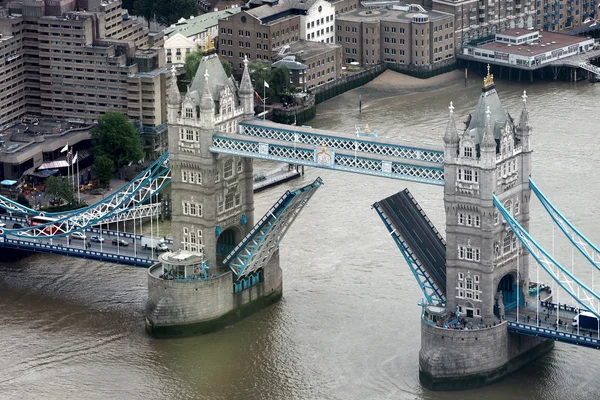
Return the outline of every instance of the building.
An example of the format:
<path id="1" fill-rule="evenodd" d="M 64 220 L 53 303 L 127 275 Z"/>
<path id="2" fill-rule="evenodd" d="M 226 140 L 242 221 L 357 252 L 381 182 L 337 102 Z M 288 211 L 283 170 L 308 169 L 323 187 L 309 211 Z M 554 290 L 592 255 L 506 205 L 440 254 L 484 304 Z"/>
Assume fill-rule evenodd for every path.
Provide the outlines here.
<path id="1" fill-rule="evenodd" d="M 67 145 L 79 153 L 78 161 L 88 164 L 84 160 L 84 155 L 90 155 L 92 125 L 75 120 L 65 120 L 57 121 L 53 119 L 41 119 L 26 117 L 24 122 L 0 128 L 0 180 L 6 179 L 19 181 L 23 174 L 36 174 L 39 167 L 40 171 L 63 168 L 63 172 L 66 171 L 65 153 L 60 152 Z"/>
<path id="2" fill-rule="evenodd" d="M 167 38 L 164 44 L 166 60 L 166 64 L 185 64 L 185 55 L 205 46 L 209 38 L 215 39 L 218 35 L 218 20 L 239 13 L 242 9 L 238 7 L 219 11 L 212 12 L 195 17 L 193 16 L 188 19 L 182 18 L 175 24 L 164 30 L 164 33 Z"/>
<path id="3" fill-rule="evenodd" d="M 165 90 L 170 76 L 166 69 L 162 33 L 150 34 L 143 24 L 134 22 L 121 7 L 121 0 L 105 2 L 98 0 L 64 0 L 58 1 L 10 1 L 10 8 L 0 7 L 0 48 L 9 55 L 0 66 L 0 82 L 7 82 L 11 87 L 12 95 L 8 98 L 2 96 L 0 101 L 7 106 L 0 109 L 0 124 L 17 121 L 25 114 L 95 121 L 106 111 L 114 111 L 126 114 L 133 120 L 139 120 L 143 126 L 156 127 L 166 122 L 166 109 Z"/>
<path id="4" fill-rule="evenodd" d="M 529 183 L 532 158 L 531 128 L 525 94 L 518 122 L 511 117 L 503 107 L 496 91 L 492 75 L 488 73 L 477 105 L 464 131 L 458 132 L 452 106 L 444 137 L 444 201 L 446 213 L 446 303 L 444 307 L 450 318 L 461 317 L 472 323 L 474 329 L 454 330 L 430 322 L 423 318 L 421 323 L 420 380 L 424 386 L 438 390 L 467 389 L 495 381 L 548 352 L 554 345 L 554 341 L 511 333 L 505 318 L 505 311 L 515 309 L 518 303 L 522 305 L 529 286 L 529 253 L 521 248 L 520 241 L 504 221 L 495 204 L 496 200 L 512 215 L 525 230 L 529 230 L 531 189 Z M 427 306 L 424 314 L 435 313 L 442 307 Z"/>
<path id="5" fill-rule="evenodd" d="M 343 46 L 343 64 L 357 63 L 363 65 L 371 65 L 383 62 L 391 62 L 408 65 L 429 66 L 438 62 L 454 57 L 454 16 L 447 13 L 436 11 L 426 11 L 423 7 L 414 5 L 407 5 L 384 9 L 374 10 L 360 9 L 338 16 L 336 22 L 336 42 Z"/>
<path id="6" fill-rule="evenodd" d="M 222 59 L 230 62 L 239 75 L 243 69 L 243 59 L 272 61 L 272 52 L 301 39 L 325 43 L 334 43 L 335 38 L 333 33 L 335 16 L 335 8 L 328 2 L 324 0 L 297 1 L 292 0 L 253 0 L 243 7 L 240 13 L 219 20 L 219 51 Z"/>
<path id="7" fill-rule="evenodd" d="M 547 32 L 540 32 L 536 30 L 511 29 L 501 33 L 497 33 L 493 42 L 483 44 L 479 46 L 465 46 L 461 52 L 461 57 L 483 62 L 509 66 L 524 69 L 536 69 L 541 68 L 556 60 L 592 50 L 595 43 L 594 39 L 577 36 Z"/>
<path id="8" fill-rule="evenodd" d="M 198 9 L 204 13 L 208 13 L 217 12 L 220 10 L 225 10 L 242 7 L 246 2 L 242 0 L 196 0 L 197 5 Z"/>
<path id="9" fill-rule="evenodd" d="M 339 78 L 341 72 L 342 54 L 342 49 L 341 45 L 313 42 L 302 40 L 288 44 L 284 55 L 276 54 L 273 59 L 281 59 L 274 63 L 272 67 L 277 67 L 281 65 L 286 65 L 290 72 L 290 78 L 294 86 L 302 88 L 305 91 L 319 85 Z"/>
<path id="10" fill-rule="evenodd" d="M 253 118 L 254 92 L 246 64 L 240 84 L 227 76 L 217 55 L 211 52 L 209 48 L 202 60 L 188 92 L 182 100 L 173 78 L 168 97 L 169 146 L 172 180 L 173 209 L 172 214 L 173 252 L 161 256 L 161 262 L 150 268 L 148 279 L 148 302 L 146 308 L 146 327 L 153 336 L 165 336 L 174 334 L 210 332 L 260 309 L 278 300 L 282 292 L 282 274 L 277 251 L 270 259 L 260 260 L 262 264 L 259 270 L 240 280 L 223 264 L 223 260 L 254 226 L 253 178 L 252 160 L 244 157 L 210 153 L 214 132 L 236 132 L 238 124 L 242 119 Z"/>
<path id="11" fill-rule="evenodd" d="M 598 6 L 595 0 L 590 1 L 584 0 L 559 0 L 555 1 L 543 0 L 537 2 L 535 21 L 535 27 L 541 30 L 556 32 L 564 32 L 572 30 L 576 30 L 582 32 L 588 32 L 595 28 L 583 22 L 590 18 L 598 18 Z"/>
<path id="12" fill-rule="evenodd" d="M 499 1 L 489 0 L 465 0 L 461 1 L 435 0 L 428 0 L 423 3 L 435 10 L 454 15 L 454 28 L 455 48 L 459 49 L 464 43 L 483 38 L 493 36 L 495 33 L 514 28 L 533 28 L 535 23 L 536 2 L 532 0 Z"/>

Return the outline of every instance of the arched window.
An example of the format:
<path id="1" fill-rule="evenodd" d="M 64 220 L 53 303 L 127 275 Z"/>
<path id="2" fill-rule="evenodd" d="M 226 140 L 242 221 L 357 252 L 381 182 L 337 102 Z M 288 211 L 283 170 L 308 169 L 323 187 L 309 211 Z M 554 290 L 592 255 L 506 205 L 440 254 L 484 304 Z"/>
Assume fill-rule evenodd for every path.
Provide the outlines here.
<path id="1" fill-rule="evenodd" d="M 224 179 L 226 179 L 232 176 L 233 176 L 233 160 L 229 159 L 231 160 L 227 160 L 224 164 L 223 171 L 223 175 Z"/>

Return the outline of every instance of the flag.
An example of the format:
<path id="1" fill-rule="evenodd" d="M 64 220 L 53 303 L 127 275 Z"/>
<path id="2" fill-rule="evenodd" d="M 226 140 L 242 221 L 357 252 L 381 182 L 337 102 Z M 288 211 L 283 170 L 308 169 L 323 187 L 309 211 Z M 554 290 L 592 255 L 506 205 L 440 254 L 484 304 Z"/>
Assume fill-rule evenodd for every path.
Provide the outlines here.
<path id="1" fill-rule="evenodd" d="M 257 92 L 255 90 L 255 97 L 261 101 L 261 102 L 265 102 L 263 100 Z"/>
<path id="2" fill-rule="evenodd" d="M 591 23 L 591 18 L 587 17 L 589 18 L 587 18 L 582 22 L 585 24 L 589 23 L 590 21 Z"/>
<path id="3" fill-rule="evenodd" d="M 595 22 L 594 23 L 589 26 L 589 27 L 593 27 L 597 25 L 599 23 Z"/>
<path id="4" fill-rule="evenodd" d="M 264 81 L 264 84 L 265 88 L 269 88 L 270 87 L 268 83 L 266 82 L 268 81 Z"/>
<path id="5" fill-rule="evenodd" d="M 72 155 L 72 151 L 70 150 L 69 150 L 66 156 L 66 157 L 68 164 L 71 164 Z"/>
<path id="6" fill-rule="evenodd" d="M 78 157 L 78 153 L 77 152 L 73 158 L 71 165 L 74 165 L 77 161 Z"/>
<path id="7" fill-rule="evenodd" d="M 64 153 L 64 152 L 68 151 L 68 143 L 61 149 L 60 153 Z"/>

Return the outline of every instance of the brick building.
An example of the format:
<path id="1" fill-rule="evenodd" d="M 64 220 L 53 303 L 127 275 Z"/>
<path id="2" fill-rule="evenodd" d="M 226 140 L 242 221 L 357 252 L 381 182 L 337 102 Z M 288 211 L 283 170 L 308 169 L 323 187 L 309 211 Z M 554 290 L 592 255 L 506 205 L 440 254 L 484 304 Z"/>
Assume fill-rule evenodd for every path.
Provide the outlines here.
<path id="1" fill-rule="evenodd" d="M 363 65 L 378 64 L 382 62 L 393 62 L 403 64 L 421 65 L 426 66 L 454 57 L 455 48 L 454 43 L 454 16 L 450 14 L 436 11 L 426 11 L 423 7 L 412 5 L 408 6 L 395 6 L 391 9 L 368 10 L 360 9 L 338 16 L 336 22 L 336 42 L 343 46 L 343 64 L 356 63 Z"/>

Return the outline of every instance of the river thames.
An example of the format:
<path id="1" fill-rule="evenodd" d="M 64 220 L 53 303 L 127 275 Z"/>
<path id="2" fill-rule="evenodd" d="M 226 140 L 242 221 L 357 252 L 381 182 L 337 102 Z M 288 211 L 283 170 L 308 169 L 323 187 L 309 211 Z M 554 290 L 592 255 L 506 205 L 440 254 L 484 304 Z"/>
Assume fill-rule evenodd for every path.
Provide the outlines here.
<path id="1" fill-rule="evenodd" d="M 0 398 L 5 399 L 341 399 L 522 399 L 559 400 L 592 399 L 600 397 L 600 352 L 558 343 L 552 353 L 498 383 L 479 389 L 458 393 L 430 392 L 420 386 L 418 378 L 418 356 L 420 345 L 420 289 L 371 204 L 408 187 L 440 232 L 445 232 L 442 187 L 308 168 L 303 179 L 260 193 L 255 198 L 257 215 L 265 212 L 285 190 L 321 176 L 325 182 L 298 217 L 281 244 L 281 265 L 284 272 L 284 295 L 280 303 L 222 331 L 207 336 L 173 340 L 153 340 L 145 333 L 143 316 L 146 297 L 146 270 L 54 256 L 34 255 L 15 264 L 0 264 Z M 600 218 L 595 201 L 600 197 L 600 187 L 595 177 L 600 159 L 600 114 L 596 107 L 600 84 L 555 82 L 523 83 L 500 81 L 495 85 L 505 108 L 517 120 L 522 107 L 521 95 L 526 88 L 533 131 L 533 177 L 552 202 L 595 243 L 600 243 Z M 477 104 L 482 81 L 472 76 L 466 88 L 459 72 L 446 76 L 437 90 L 407 90 L 404 82 L 415 82 L 388 71 L 374 82 L 321 104 L 310 126 L 353 133 L 355 125 L 369 124 L 381 137 L 441 146 L 451 100 L 454 104 L 458 127 Z M 549 250 L 552 245 L 552 224 L 537 201 L 532 199 L 531 232 Z M 564 239 L 556 239 L 555 251 L 560 261 L 571 264 L 571 251 Z M 587 276 L 581 258 L 575 258 L 577 266 Z M 362 114 L 358 113 L 358 95 L 362 95 Z M 533 262 L 530 275 L 536 280 Z M 574 302 L 561 296 L 560 302 Z"/>

